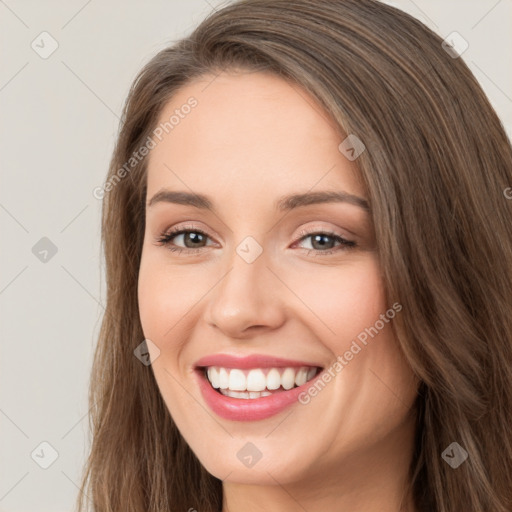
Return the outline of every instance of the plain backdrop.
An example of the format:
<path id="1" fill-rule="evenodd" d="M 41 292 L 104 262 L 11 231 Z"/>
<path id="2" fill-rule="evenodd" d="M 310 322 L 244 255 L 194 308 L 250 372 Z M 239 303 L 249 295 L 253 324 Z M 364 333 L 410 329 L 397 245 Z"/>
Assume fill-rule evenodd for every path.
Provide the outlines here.
<path id="1" fill-rule="evenodd" d="M 0 45 L 2 49 L 0 75 L 0 164 L 1 176 L 0 199 L 1 252 L 0 273 L 1 342 L 0 379 L 0 512 L 53 512 L 73 510 L 81 469 L 89 446 L 87 396 L 91 361 L 105 301 L 100 235 L 101 203 L 91 192 L 104 182 L 123 103 L 135 74 L 155 53 L 191 31 L 208 13 L 224 4 L 214 0 L 131 0 L 74 0 L 70 1 L 0 0 Z M 444 38 L 456 30 L 470 45 L 461 57 L 468 63 L 502 120 L 510 136 L 512 132 L 512 0 L 399 0 L 390 3 L 412 14 Z"/>

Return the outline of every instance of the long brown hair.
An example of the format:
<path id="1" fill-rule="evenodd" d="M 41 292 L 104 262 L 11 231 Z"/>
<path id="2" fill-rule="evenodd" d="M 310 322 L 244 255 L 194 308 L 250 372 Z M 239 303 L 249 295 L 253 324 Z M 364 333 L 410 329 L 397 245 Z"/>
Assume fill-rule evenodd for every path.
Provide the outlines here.
<path id="1" fill-rule="evenodd" d="M 143 364 L 132 353 L 144 338 L 138 315 L 137 282 L 144 232 L 146 157 L 127 168 L 126 164 L 151 136 L 163 108 L 180 86 L 202 75 L 228 69 L 263 70 L 290 80 L 312 94 L 344 134 L 355 134 L 367 147 L 356 161 L 369 198 L 388 303 L 400 302 L 404 308 L 393 324 L 395 336 L 419 380 L 416 450 L 409 470 L 416 508 L 422 512 L 509 512 L 512 508 L 512 217 L 512 203 L 504 192 L 512 185 L 512 147 L 496 113 L 464 61 L 444 51 L 441 38 L 410 15 L 372 0 L 241 0 L 211 14 L 190 35 L 157 54 L 139 73 L 129 93 L 103 196 L 102 239 L 106 265 L 106 307 L 93 366 L 90 387 L 92 445 L 77 503 L 81 512 L 88 501 L 96 512 L 221 511 L 223 483 L 206 472 L 178 431 L 162 399 L 150 367 Z M 456 441 L 469 455 L 456 470 L 442 458 L 442 452 Z"/>

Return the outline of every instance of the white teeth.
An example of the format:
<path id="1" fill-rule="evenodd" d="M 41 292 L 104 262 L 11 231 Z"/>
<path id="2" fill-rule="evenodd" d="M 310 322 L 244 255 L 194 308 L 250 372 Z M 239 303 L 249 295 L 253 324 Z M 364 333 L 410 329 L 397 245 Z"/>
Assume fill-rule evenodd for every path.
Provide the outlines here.
<path id="1" fill-rule="evenodd" d="M 214 388 L 219 388 L 219 375 L 217 369 L 214 367 L 209 367 L 208 370 L 208 378 L 210 382 Z"/>
<path id="2" fill-rule="evenodd" d="M 286 368 L 283 373 L 281 377 L 281 383 L 284 389 L 288 390 L 294 387 L 295 381 L 295 370 L 292 368 Z"/>
<path id="3" fill-rule="evenodd" d="M 275 390 L 278 389 L 281 385 L 281 377 L 279 372 L 277 369 L 273 368 L 268 373 L 266 378 L 267 380 L 267 389 L 271 390 Z"/>
<path id="4" fill-rule="evenodd" d="M 229 389 L 235 391 L 245 391 L 247 382 L 244 372 L 241 370 L 236 369 L 232 369 L 229 373 Z"/>
<path id="5" fill-rule="evenodd" d="M 237 398 L 257 398 L 270 394 L 269 391 L 282 390 L 289 390 L 296 386 L 300 386 L 304 384 L 315 376 L 317 372 L 317 367 L 310 367 L 264 368 L 266 369 L 258 368 L 249 370 L 235 369 L 231 369 L 219 367 L 208 367 L 207 372 L 207 376 L 213 388 L 220 390 L 223 394 Z"/>
<path id="6" fill-rule="evenodd" d="M 220 368 L 219 371 L 219 387 L 222 389 L 227 389 L 229 386 L 229 375 L 226 369 L 224 368 Z"/>
<path id="7" fill-rule="evenodd" d="M 306 383 L 307 379 L 308 372 L 306 368 L 301 368 L 297 373 L 295 377 L 295 385 L 300 386 Z"/>
<path id="8" fill-rule="evenodd" d="M 223 395 L 228 396 L 234 398 L 249 399 L 253 399 L 268 396 L 272 394 L 268 391 L 256 392 L 252 392 L 234 391 L 221 389 L 220 391 Z"/>
<path id="9" fill-rule="evenodd" d="M 253 369 L 255 370 L 250 370 L 247 376 L 247 390 L 255 392 L 265 390 L 267 383 L 265 375 L 261 369 Z"/>

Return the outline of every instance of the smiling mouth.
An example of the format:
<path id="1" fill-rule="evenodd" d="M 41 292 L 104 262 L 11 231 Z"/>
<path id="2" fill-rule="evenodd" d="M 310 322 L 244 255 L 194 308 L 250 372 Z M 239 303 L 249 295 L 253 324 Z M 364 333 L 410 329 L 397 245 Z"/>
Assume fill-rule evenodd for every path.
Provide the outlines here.
<path id="1" fill-rule="evenodd" d="M 269 396 L 301 386 L 313 379 L 321 372 L 323 368 L 310 366 L 292 367 L 279 367 L 244 369 L 211 366 L 198 368 L 215 391 L 225 396 L 241 399 L 255 399 Z"/>

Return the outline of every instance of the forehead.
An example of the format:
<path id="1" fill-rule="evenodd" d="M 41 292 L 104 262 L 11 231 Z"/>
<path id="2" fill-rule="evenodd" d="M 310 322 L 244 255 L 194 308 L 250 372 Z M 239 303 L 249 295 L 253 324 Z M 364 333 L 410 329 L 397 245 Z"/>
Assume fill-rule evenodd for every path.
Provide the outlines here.
<path id="1" fill-rule="evenodd" d="M 337 148 L 344 138 L 328 115 L 304 89 L 271 74 L 259 72 L 244 73 L 224 72 L 217 76 L 205 75 L 180 88 L 163 109 L 158 124 L 167 128 L 150 153 L 148 165 L 148 196 L 162 188 L 190 188 L 192 192 L 215 193 L 221 190 L 230 191 L 231 197 L 238 197 L 242 203 L 248 198 L 269 198 L 294 191 L 305 191 L 317 186 L 322 189 L 343 190 L 354 194 L 365 195 L 356 164 L 346 159 Z M 191 98 L 196 101 L 194 108 L 184 107 L 191 104 Z"/>

